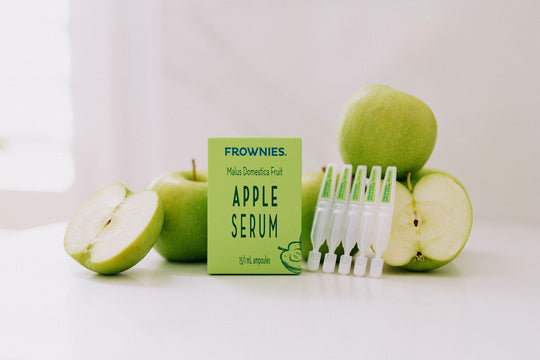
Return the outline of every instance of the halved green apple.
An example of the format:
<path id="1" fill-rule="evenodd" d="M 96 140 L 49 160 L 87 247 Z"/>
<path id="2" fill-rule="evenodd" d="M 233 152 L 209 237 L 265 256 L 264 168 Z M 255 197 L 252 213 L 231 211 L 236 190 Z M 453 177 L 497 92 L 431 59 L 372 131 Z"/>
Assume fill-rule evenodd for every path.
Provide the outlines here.
<path id="1" fill-rule="evenodd" d="M 151 249 L 155 243 L 160 232 L 163 222 L 163 207 L 156 192 L 152 190 L 144 190 L 132 194 L 123 184 L 115 183 L 104 188 L 92 196 L 76 211 L 67 228 L 64 240 L 64 248 L 71 257 L 87 268 L 101 274 L 115 274 L 128 269 L 139 262 Z"/>
<path id="2" fill-rule="evenodd" d="M 390 240 L 383 257 L 387 264 L 404 268 L 413 271 L 429 271 L 447 264 L 457 256 L 466 244 L 472 227 L 473 212 L 470 200 L 464 188 L 458 181 L 448 174 L 438 170 L 428 169 L 423 169 L 411 177 L 409 173 L 408 182 L 396 184 L 396 197 L 391 231 Z"/>

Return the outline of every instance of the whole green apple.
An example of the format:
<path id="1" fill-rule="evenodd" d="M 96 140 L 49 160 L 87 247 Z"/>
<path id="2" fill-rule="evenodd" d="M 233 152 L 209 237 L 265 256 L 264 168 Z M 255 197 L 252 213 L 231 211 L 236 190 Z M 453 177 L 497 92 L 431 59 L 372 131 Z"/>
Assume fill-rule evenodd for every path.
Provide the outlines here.
<path id="1" fill-rule="evenodd" d="M 383 258 L 389 265 L 398 266 L 411 271 L 429 271 L 445 265 L 454 259 L 461 251 L 467 242 L 472 226 L 473 214 L 470 200 L 463 186 L 454 178 L 448 174 L 439 170 L 424 169 L 413 175 L 409 174 L 408 181 L 396 184 L 396 194 L 390 240 L 388 246 L 383 254 Z"/>
<path id="2" fill-rule="evenodd" d="M 64 247 L 67 253 L 84 267 L 101 274 L 115 274 L 130 268 L 139 262 L 152 248 L 156 241 L 163 223 L 163 206 L 157 194 L 153 191 L 148 189 L 133 193 L 126 188 L 123 184 L 115 183 L 104 188 L 89 198 L 75 213 L 70 221 L 65 234 Z"/>
<path id="3" fill-rule="evenodd" d="M 313 248 L 311 240 L 311 231 L 320 189 L 324 176 L 324 172 L 311 172 L 302 174 L 302 234 L 301 238 L 302 254 L 303 259 L 306 260 L 309 253 Z M 325 241 L 319 250 L 322 255 L 328 253 L 328 247 Z M 339 257 L 345 252 L 341 243 L 336 250 L 336 255 Z M 356 253 L 356 246 L 352 252 L 352 253 Z"/>
<path id="4" fill-rule="evenodd" d="M 342 112 L 340 124 L 338 128 L 338 140 L 340 153 L 344 163 L 352 164 L 354 169 L 359 165 L 367 165 L 369 172 L 372 165 L 381 165 L 383 173 L 386 166 L 397 166 L 397 180 L 404 180 L 408 171 L 415 172 L 421 169 L 429 158 L 435 145 L 437 134 L 437 125 L 436 120 L 431 110 L 425 103 L 413 96 L 384 85 L 375 84 L 363 87 L 350 98 Z"/>
<path id="5" fill-rule="evenodd" d="M 165 174 L 152 181 L 150 187 L 155 190 L 163 203 L 164 213 L 164 220 L 162 230 L 154 247 L 156 251 L 169 261 L 189 262 L 206 261 L 207 257 L 207 171 L 192 171 L 178 171 Z"/>

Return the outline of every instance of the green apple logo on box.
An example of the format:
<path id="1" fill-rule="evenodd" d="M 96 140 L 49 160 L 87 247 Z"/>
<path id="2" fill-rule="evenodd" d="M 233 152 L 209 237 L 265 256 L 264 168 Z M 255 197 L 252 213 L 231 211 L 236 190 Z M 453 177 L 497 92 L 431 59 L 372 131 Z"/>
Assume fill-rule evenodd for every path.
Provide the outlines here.
<path id="1" fill-rule="evenodd" d="M 278 249 L 282 251 L 280 258 L 284 266 L 290 271 L 295 274 L 299 274 L 301 271 L 302 260 L 301 241 L 295 241 L 288 244 L 287 248 L 278 247 Z"/>

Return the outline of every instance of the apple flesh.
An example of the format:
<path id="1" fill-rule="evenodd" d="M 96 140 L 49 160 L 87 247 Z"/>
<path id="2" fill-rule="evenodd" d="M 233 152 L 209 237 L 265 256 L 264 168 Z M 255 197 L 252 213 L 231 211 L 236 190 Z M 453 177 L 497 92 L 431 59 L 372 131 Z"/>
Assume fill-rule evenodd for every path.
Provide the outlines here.
<path id="1" fill-rule="evenodd" d="M 472 226 L 473 214 L 470 200 L 463 186 L 451 176 L 439 170 L 424 169 L 409 178 L 410 182 L 396 183 L 396 195 L 390 239 L 388 246 L 383 254 L 383 258 L 389 265 L 398 266 L 411 271 L 429 271 L 440 267 L 452 261 L 461 251 L 467 242 Z"/>
<path id="2" fill-rule="evenodd" d="M 123 184 L 117 183 L 104 188 L 92 196 L 76 211 L 67 228 L 64 240 L 64 248 L 71 257 L 87 268 L 101 274 L 115 274 L 128 269 L 139 262 L 151 249 L 156 241 L 163 223 L 163 208 L 157 194 L 151 190 L 144 190 L 132 194 Z"/>
<path id="3" fill-rule="evenodd" d="M 164 221 L 162 230 L 154 247 L 157 252 L 169 261 L 188 262 L 206 261 L 207 255 L 207 172 L 199 170 L 195 171 L 178 171 L 164 174 L 153 181 L 150 187 L 157 192 L 163 204 L 164 210 Z"/>
<path id="4" fill-rule="evenodd" d="M 339 150 L 344 163 L 352 164 L 354 169 L 359 165 L 368 165 L 368 173 L 373 165 L 380 165 L 384 174 L 386 166 L 397 166 L 397 180 L 405 180 L 408 171 L 415 172 L 421 169 L 430 157 L 435 145 L 437 134 L 437 125 L 436 120 L 431 110 L 425 103 L 413 96 L 387 86 L 374 84 L 363 87 L 349 99 L 342 113 L 338 133 Z"/>

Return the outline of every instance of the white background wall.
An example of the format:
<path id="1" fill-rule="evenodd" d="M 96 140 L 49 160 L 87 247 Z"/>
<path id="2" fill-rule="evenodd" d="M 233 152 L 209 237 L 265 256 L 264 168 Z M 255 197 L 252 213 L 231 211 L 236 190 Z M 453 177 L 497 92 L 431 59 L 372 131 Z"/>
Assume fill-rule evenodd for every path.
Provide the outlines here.
<path id="1" fill-rule="evenodd" d="M 540 196 L 534 187 L 540 182 L 538 159 L 540 155 L 540 69 L 540 3 L 536 1 L 258 1 L 110 1 L 71 2 L 71 16 L 76 175 L 74 187 L 65 194 L 48 195 L 0 193 L 0 200 L 11 205 L 9 212 L 2 207 L 0 227 L 22 227 L 68 218 L 77 205 L 103 185 L 120 180 L 136 191 L 162 172 L 189 167 L 192 156 L 206 168 L 206 138 L 212 136 L 299 136 L 303 137 L 304 171 L 315 171 L 329 161 L 340 161 L 336 139 L 337 122 L 344 103 L 358 88 L 371 83 L 383 83 L 419 97 L 431 107 L 440 125 L 437 143 L 428 165 L 453 173 L 468 189 L 477 220 L 540 221 Z"/>
<path id="2" fill-rule="evenodd" d="M 197 1 L 179 3 L 171 0 L 163 3 L 163 47 L 165 119 L 167 128 L 166 145 L 175 154 L 167 159 L 167 168 L 187 167 L 191 156 L 204 159 L 206 155 L 205 138 L 216 135 L 300 135 L 304 141 L 304 171 L 318 170 L 325 162 L 340 160 L 335 133 L 340 112 L 347 99 L 361 86 L 372 83 L 382 83 L 410 93 L 425 101 L 434 111 L 440 128 L 437 143 L 428 165 L 449 171 L 464 183 L 470 194 L 477 218 L 528 220 L 540 221 L 540 195 L 532 190 L 540 181 L 540 124 L 540 3 L 536 1 L 322 1 L 270 2 L 263 6 L 236 1 L 226 5 L 217 0 L 203 6 Z"/>

